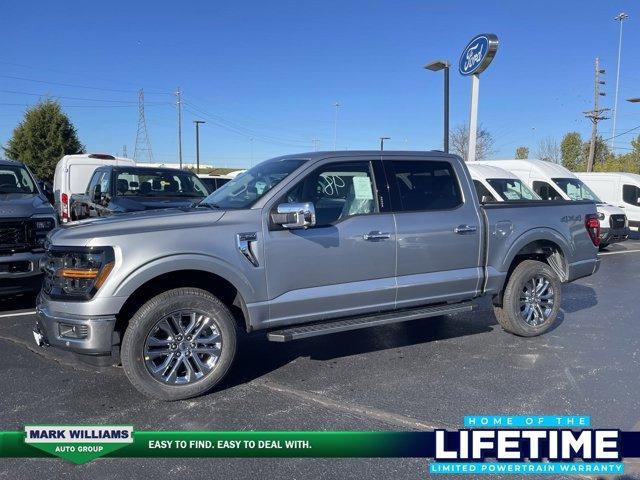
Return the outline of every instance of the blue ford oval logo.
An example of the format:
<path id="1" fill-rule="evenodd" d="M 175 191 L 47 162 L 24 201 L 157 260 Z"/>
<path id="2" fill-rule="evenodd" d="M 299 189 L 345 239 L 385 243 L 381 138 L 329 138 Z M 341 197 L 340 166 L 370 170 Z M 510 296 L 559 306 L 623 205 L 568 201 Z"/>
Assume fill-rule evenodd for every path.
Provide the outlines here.
<path id="1" fill-rule="evenodd" d="M 463 51 L 459 64 L 459 72 L 465 76 L 474 74 L 478 74 L 485 70 L 491 62 L 497 50 L 498 44 L 498 39 L 496 35 L 492 34 L 481 34 L 472 39 Z"/>

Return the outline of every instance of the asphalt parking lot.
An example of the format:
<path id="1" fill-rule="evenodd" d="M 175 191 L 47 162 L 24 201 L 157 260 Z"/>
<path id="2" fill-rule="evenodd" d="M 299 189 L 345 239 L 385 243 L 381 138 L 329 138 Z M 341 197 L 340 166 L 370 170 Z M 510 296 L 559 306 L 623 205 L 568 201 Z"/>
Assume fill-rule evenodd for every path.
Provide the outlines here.
<path id="1" fill-rule="evenodd" d="M 3 383 L 0 399 L 0 429 L 19 430 L 26 424 L 133 424 L 136 429 L 157 430 L 413 430 L 460 426 L 465 414 L 588 414 L 596 427 L 613 427 L 625 430 L 640 429 L 640 307 L 637 302 L 640 282 L 640 237 L 603 251 L 601 269 L 596 275 L 565 286 L 561 320 L 556 328 L 541 337 L 524 340 L 501 331 L 487 301 L 475 312 L 304 340 L 285 344 L 272 344 L 259 335 L 246 341 L 230 374 L 219 389 L 201 398 L 166 404 L 146 399 L 131 387 L 120 368 L 98 369 L 75 362 L 48 349 L 37 348 L 30 333 L 34 318 L 32 297 L 0 301 L 0 373 Z M 148 478 L 167 473 L 189 478 L 425 478 L 428 470 L 425 459 L 165 459 L 102 459 L 78 467 L 57 459 L 3 460 L 0 464 L 0 478 L 23 479 L 41 475 L 56 478 Z M 638 464 L 627 464 L 627 478 L 640 477 Z"/>

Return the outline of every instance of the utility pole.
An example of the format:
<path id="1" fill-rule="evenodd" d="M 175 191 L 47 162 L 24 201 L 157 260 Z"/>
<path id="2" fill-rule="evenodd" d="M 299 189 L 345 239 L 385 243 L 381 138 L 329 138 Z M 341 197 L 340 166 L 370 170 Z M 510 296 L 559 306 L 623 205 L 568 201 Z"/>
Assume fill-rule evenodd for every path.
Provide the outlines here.
<path id="1" fill-rule="evenodd" d="M 617 64 L 617 72 L 616 81 L 615 96 L 613 114 L 613 122 L 611 142 L 611 149 L 613 154 L 615 155 L 615 146 L 616 126 L 616 122 L 618 110 L 618 103 L 619 83 L 620 71 L 621 55 L 622 41 L 623 21 L 629 18 L 628 14 L 622 12 L 613 19 L 620 22 L 619 37 L 618 53 Z"/>
<path id="2" fill-rule="evenodd" d="M 597 125 L 600 120 L 608 119 L 609 118 L 604 116 L 601 114 L 611 109 L 606 108 L 599 108 L 599 97 L 607 95 L 603 92 L 600 92 L 600 86 L 605 84 L 604 80 L 600 80 L 600 75 L 605 73 L 605 69 L 600 69 L 599 57 L 596 57 L 595 62 L 594 91 L 594 106 L 593 110 L 584 112 L 586 117 L 592 121 L 592 131 L 587 168 L 587 172 L 593 172 L 596 142 L 597 138 Z"/>
<path id="3" fill-rule="evenodd" d="M 182 147 L 182 134 L 181 130 L 182 122 L 182 110 L 181 91 L 179 86 L 175 94 L 177 98 L 176 102 L 178 119 L 178 148 L 179 166 L 181 170 L 183 166 Z"/>
<path id="4" fill-rule="evenodd" d="M 196 173 L 200 173 L 199 169 L 200 167 L 200 159 L 199 140 L 199 125 L 207 122 L 199 120 L 194 120 L 194 122 L 196 130 Z"/>
<path id="5" fill-rule="evenodd" d="M 335 110 L 334 125 L 334 141 L 333 150 L 335 151 L 337 148 L 337 130 L 338 114 L 338 110 L 340 106 L 341 106 L 339 102 L 334 103 Z"/>
<path id="6" fill-rule="evenodd" d="M 390 139 L 390 137 L 380 137 L 380 151 L 384 151 L 384 141 Z"/>

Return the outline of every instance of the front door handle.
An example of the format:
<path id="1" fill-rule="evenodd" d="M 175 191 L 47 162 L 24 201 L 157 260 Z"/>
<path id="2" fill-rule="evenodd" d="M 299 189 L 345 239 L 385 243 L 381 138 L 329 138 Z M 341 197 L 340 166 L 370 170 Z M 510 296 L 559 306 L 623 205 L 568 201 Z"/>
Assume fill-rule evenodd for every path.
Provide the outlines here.
<path id="1" fill-rule="evenodd" d="M 372 231 L 366 234 L 363 234 L 363 239 L 367 241 L 374 241 L 388 239 L 391 237 L 391 233 L 376 231 Z"/>
<path id="2" fill-rule="evenodd" d="M 477 226 L 467 225 L 459 225 L 458 227 L 454 228 L 454 233 L 462 235 L 475 233 L 477 230 Z"/>

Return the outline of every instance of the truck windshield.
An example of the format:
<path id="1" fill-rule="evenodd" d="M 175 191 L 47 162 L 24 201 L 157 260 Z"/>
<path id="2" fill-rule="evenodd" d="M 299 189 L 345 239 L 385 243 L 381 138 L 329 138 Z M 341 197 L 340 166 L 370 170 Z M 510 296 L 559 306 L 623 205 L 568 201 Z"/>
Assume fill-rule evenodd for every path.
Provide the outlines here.
<path id="1" fill-rule="evenodd" d="M 0 165 L 0 194 L 18 193 L 21 194 L 35 194 L 37 191 L 34 181 L 26 168 L 18 165 Z"/>
<path id="2" fill-rule="evenodd" d="M 531 190 L 518 179 L 503 179 L 491 178 L 486 181 L 493 187 L 503 200 L 540 200 L 539 196 Z"/>
<path id="3" fill-rule="evenodd" d="M 279 159 L 264 162 L 239 175 L 218 189 L 200 203 L 223 209 L 244 209 L 249 208 L 264 195 L 304 163 L 305 159 Z"/>
<path id="4" fill-rule="evenodd" d="M 599 198 L 593 191 L 588 188 L 588 186 L 578 179 L 568 178 L 553 178 L 552 180 L 566 193 L 571 200 L 589 200 L 597 202 L 601 202 Z"/>
<path id="5" fill-rule="evenodd" d="M 117 170 L 116 184 L 116 195 L 124 197 L 186 197 L 203 198 L 208 194 L 207 189 L 195 174 L 178 170 L 173 171 L 169 170 L 160 170 L 132 168 L 130 169 L 121 169 Z"/>

